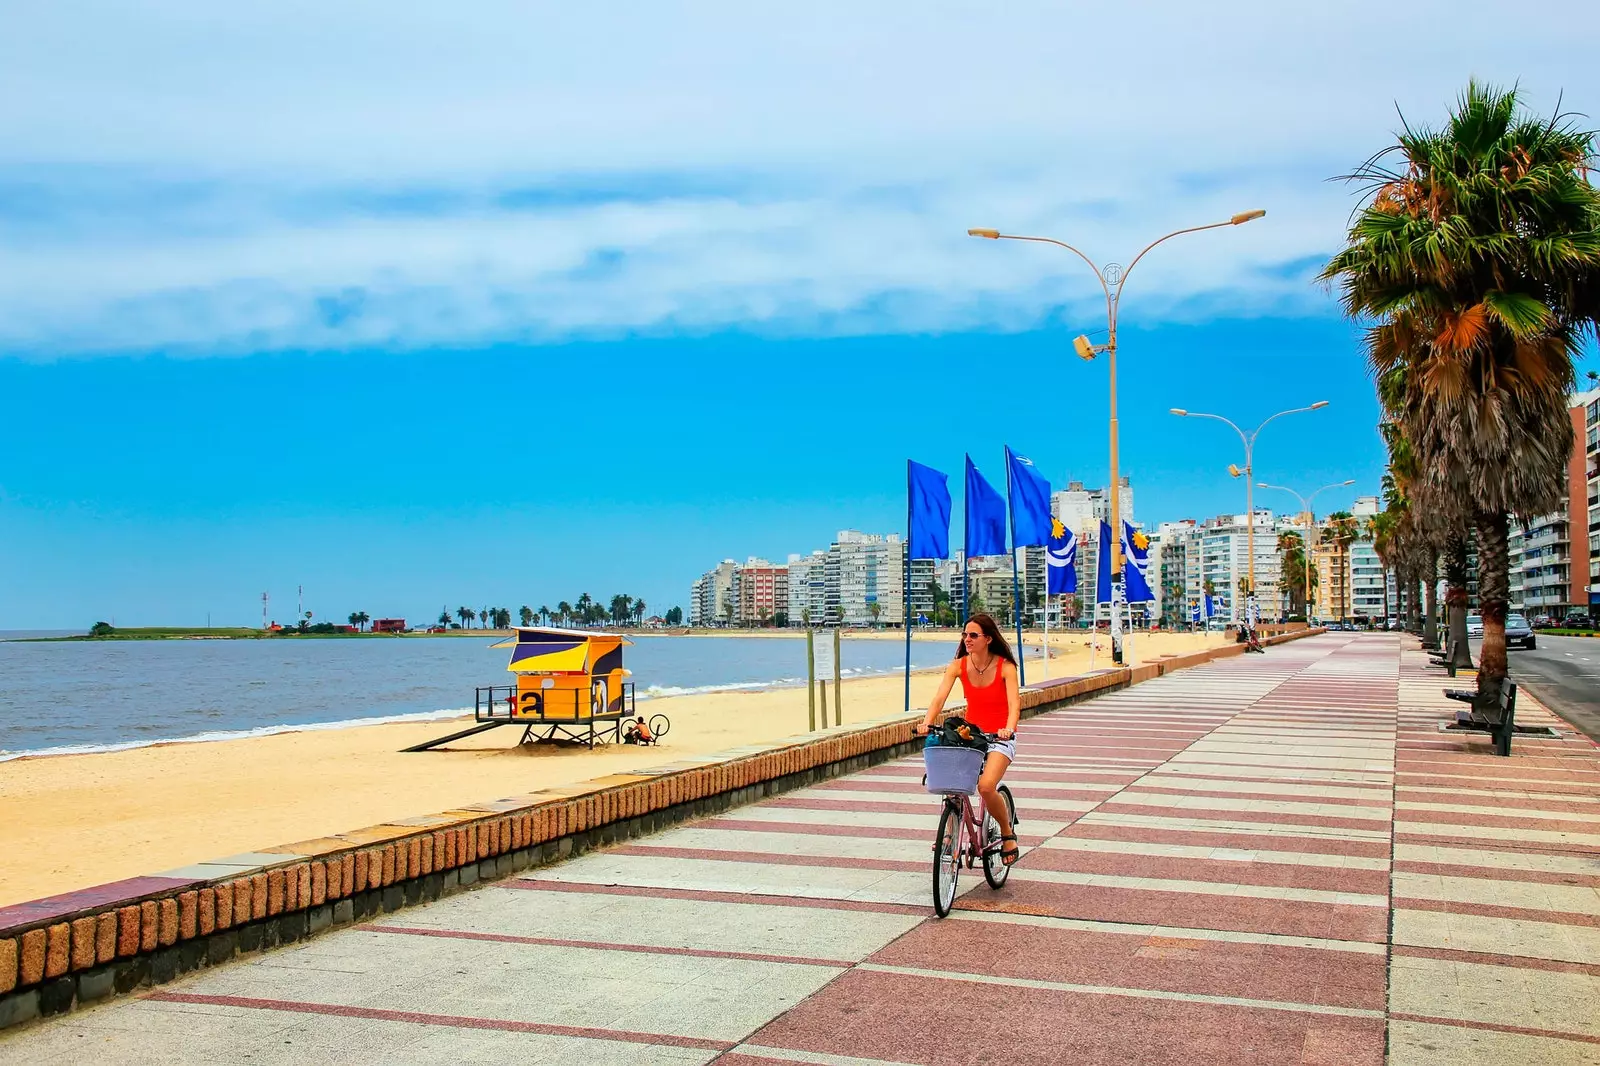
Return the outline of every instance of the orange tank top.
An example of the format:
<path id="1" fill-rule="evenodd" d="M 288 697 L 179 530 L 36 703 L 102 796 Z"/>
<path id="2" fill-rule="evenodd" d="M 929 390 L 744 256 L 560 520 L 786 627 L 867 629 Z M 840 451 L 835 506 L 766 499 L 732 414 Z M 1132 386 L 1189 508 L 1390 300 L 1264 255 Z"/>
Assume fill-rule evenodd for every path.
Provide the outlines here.
<path id="1" fill-rule="evenodd" d="M 987 733 L 995 733 L 1006 726 L 1009 718 L 1009 710 L 1005 684 L 1002 677 L 1003 665 L 997 665 L 994 679 L 989 683 L 980 687 L 969 682 L 967 666 L 969 659 L 963 655 L 961 659 L 961 683 L 967 703 L 965 717 L 968 722 Z M 1003 664 L 1004 660 L 996 659 L 997 663 Z"/>

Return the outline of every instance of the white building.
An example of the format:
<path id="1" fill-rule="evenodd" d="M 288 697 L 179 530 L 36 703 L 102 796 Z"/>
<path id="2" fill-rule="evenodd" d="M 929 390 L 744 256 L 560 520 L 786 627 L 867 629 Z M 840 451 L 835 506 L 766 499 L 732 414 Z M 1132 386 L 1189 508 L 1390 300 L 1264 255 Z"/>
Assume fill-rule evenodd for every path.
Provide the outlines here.
<path id="1" fill-rule="evenodd" d="M 1279 578 L 1281 563 L 1272 511 L 1256 510 L 1253 529 L 1247 515 L 1225 515 L 1205 521 L 1198 529 L 1198 573 L 1191 568 L 1190 584 L 1198 600 L 1208 583 L 1212 589 L 1214 616 L 1236 624 L 1244 621 L 1245 603 L 1240 584 L 1249 570 L 1250 546 L 1254 542 L 1254 585 L 1263 619 L 1270 619 L 1280 603 Z"/>
<path id="2" fill-rule="evenodd" d="M 696 626 L 726 625 L 737 619 L 738 609 L 737 580 L 739 565 L 733 559 L 726 559 L 704 574 L 692 584 L 690 603 L 689 625 Z"/>
<path id="3" fill-rule="evenodd" d="M 828 552 L 817 550 L 804 557 L 793 553 L 788 558 L 788 602 L 787 621 L 790 626 L 818 625 L 827 621 L 827 570 Z"/>
<path id="4" fill-rule="evenodd" d="M 904 568 L 906 547 L 899 534 L 868 534 L 853 530 L 842 530 L 828 550 L 826 563 L 828 620 L 850 625 L 900 624 L 904 613 Z"/>
<path id="5" fill-rule="evenodd" d="M 1381 622 L 1388 616 L 1388 584 L 1385 570 L 1376 552 L 1369 523 L 1381 510 L 1381 502 L 1376 495 L 1356 497 L 1351 510 L 1359 530 L 1358 538 L 1350 545 L 1348 556 L 1349 565 L 1350 611 L 1352 617 L 1371 619 Z"/>

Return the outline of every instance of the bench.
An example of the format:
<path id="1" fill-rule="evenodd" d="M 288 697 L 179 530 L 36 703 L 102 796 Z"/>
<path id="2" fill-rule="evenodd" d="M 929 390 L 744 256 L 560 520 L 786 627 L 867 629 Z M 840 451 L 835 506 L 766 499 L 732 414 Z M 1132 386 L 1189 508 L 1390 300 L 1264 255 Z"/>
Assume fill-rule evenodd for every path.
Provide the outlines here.
<path id="1" fill-rule="evenodd" d="M 1443 690 L 1445 697 L 1470 704 L 1471 710 L 1457 712 L 1455 728 L 1489 733 L 1494 742 L 1496 754 L 1508 757 L 1511 753 L 1511 740 L 1516 728 L 1514 723 L 1517 687 L 1508 677 L 1500 681 L 1498 693 L 1486 699 L 1482 698 L 1477 690 Z"/>
<path id="2" fill-rule="evenodd" d="M 1457 676 L 1457 667 L 1453 661 L 1456 649 L 1456 643 L 1447 635 L 1442 648 L 1437 654 L 1430 655 L 1429 664 L 1438 667 L 1444 667 L 1447 671 L 1448 676 L 1453 677 Z"/>

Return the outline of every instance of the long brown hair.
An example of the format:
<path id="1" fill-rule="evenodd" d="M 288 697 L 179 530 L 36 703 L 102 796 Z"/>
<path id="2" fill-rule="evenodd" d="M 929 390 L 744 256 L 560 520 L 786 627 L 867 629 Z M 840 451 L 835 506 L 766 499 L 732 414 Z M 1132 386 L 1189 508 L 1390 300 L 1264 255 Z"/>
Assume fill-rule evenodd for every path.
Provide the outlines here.
<path id="1" fill-rule="evenodd" d="M 979 612 L 969 616 L 966 623 L 978 625 L 983 633 L 990 639 L 989 650 L 995 655 L 1016 666 L 1017 661 L 997 623 L 990 614 Z M 963 636 L 959 642 L 957 658 L 966 657 L 968 653 L 965 643 L 965 626 L 963 626 Z"/>

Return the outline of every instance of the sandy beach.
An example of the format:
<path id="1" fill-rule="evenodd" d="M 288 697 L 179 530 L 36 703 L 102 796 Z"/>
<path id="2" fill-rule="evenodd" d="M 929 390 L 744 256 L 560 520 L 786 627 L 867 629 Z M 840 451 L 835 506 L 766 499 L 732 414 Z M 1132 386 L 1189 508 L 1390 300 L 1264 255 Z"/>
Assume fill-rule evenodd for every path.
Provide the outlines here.
<path id="1" fill-rule="evenodd" d="M 618 746 L 588 750 L 516 745 L 517 730 L 502 728 L 433 752 L 404 754 L 399 749 L 462 728 L 448 720 L 300 732 L 207 743 L 170 744 L 109 753 L 19 759 L 0 765 L 0 855 L 0 906 L 199 861 L 338 833 L 398 818 L 416 816 L 807 732 L 807 692 L 802 688 L 704 693 L 641 701 L 640 712 L 670 715 L 672 732 L 658 748 Z M 843 719 L 847 725 L 901 713 L 904 678 L 894 675 L 850 680 L 843 685 Z M 1139 661 L 1225 643 L 1222 633 L 1135 635 L 1134 651 Z M 1089 670 L 1088 633 L 1053 634 L 1048 676 L 1064 676 Z M 912 677 L 912 707 L 925 708 L 937 684 L 938 671 L 925 671 Z M 1045 676 L 1044 661 L 1031 658 L 1026 668 L 1030 682 Z M 1109 666 L 1108 638 L 1101 634 L 1095 666 Z"/>

